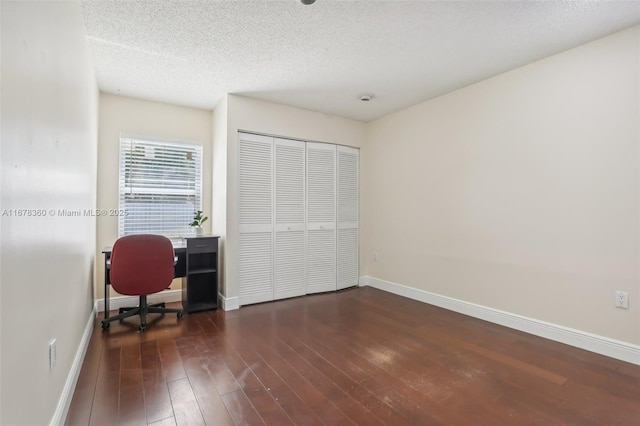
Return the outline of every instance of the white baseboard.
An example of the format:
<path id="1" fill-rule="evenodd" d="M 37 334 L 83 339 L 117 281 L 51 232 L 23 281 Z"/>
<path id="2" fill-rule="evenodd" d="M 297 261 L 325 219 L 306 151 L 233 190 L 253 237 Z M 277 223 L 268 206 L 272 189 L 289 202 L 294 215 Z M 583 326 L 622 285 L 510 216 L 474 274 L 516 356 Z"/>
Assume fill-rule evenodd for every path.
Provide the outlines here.
<path id="1" fill-rule="evenodd" d="M 160 293 L 156 293 L 148 296 L 148 303 L 157 303 L 164 302 L 168 303 L 175 302 L 180 302 L 182 299 L 182 290 L 166 290 Z M 139 296 L 117 296 L 110 298 L 110 310 L 116 310 L 122 307 L 126 307 L 137 306 L 139 303 Z M 221 303 L 222 309 L 226 311 L 239 309 L 239 297 L 233 297 L 227 298 L 219 293 L 218 298 Z M 104 312 L 104 299 L 98 299 L 96 302 L 96 306 L 97 312 Z"/>
<path id="2" fill-rule="evenodd" d="M 552 340 L 624 361 L 640 365 L 640 346 L 575 329 L 531 318 L 452 298 L 368 276 L 362 276 L 359 281 L 359 286 L 369 286 L 395 294 L 450 310 Z"/>
<path id="3" fill-rule="evenodd" d="M 165 290 L 159 293 L 155 293 L 148 296 L 147 300 L 149 304 L 164 302 L 168 303 L 175 302 L 180 302 L 182 299 L 182 290 Z M 111 297 L 109 301 L 110 305 L 109 310 L 116 310 L 122 307 L 136 307 L 139 303 L 139 296 L 117 296 L 115 297 Z M 97 312 L 104 312 L 104 299 L 98 299 L 96 303 L 97 305 Z"/>
<path id="4" fill-rule="evenodd" d="M 219 294 L 219 298 L 221 302 L 222 309 L 225 311 L 235 310 L 239 309 L 240 305 L 239 304 L 239 298 L 237 297 L 228 297 L 228 298 L 221 294 Z"/>
<path id="5" fill-rule="evenodd" d="M 79 376 L 94 326 L 94 320 L 97 312 L 95 304 L 94 308 L 91 312 L 84 330 L 82 338 L 70 370 L 53 416 L 50 422 L 50 426 L 55 426 L 64 425 L 70 406 Z"/>

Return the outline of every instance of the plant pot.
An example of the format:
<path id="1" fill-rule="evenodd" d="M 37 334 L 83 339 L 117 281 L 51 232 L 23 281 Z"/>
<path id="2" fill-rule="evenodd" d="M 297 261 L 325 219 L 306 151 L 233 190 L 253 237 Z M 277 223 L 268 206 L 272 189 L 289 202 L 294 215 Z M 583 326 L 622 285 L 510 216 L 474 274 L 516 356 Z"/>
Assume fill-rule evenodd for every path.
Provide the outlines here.
<path id="1" fill-rule="evenodd" d="M 202 236 L 204 233 L 204 229 L 200 227 L 195 227 L 195 235 L 198 236 Z"/>

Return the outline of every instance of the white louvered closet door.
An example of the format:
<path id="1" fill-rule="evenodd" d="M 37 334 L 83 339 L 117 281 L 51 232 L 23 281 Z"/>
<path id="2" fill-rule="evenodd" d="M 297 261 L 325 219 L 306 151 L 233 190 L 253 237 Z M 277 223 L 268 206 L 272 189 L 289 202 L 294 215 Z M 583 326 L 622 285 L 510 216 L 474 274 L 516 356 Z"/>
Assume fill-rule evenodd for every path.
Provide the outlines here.
<path id="1" fill-rule="evenodd" d="M 305 291 L 305 142 L 275 138 L 274 142 L 275 180 L 275 241 L 274 264 L 274 299 L 280 299 L 304 295 Z"/>
<path id="2" fill-rule="evenodd" d="M 239 206 L 238 277 L 238 293 L 240 305 L 255 303 L 273 300 L 273 225 L 273 138 L 251 134 L 239 133 Z"/>
<path id="3" fill-rule="evenodd" d="M 338 146 L 337 151 L 338 160 L 337 183 L 338 221 L 337 240 L 337 290 L 358 285 L 359 277 L 358 227 L 359 223 L 359 150 L 350 147 Z"/>
<path id="4" fill-rule="evenodd" d="M 306 261 L 307 269 L 306 290 L 307 294 L 336 290 L 336 145 L 313 143 L 307 143 L 307 248 Z"/>

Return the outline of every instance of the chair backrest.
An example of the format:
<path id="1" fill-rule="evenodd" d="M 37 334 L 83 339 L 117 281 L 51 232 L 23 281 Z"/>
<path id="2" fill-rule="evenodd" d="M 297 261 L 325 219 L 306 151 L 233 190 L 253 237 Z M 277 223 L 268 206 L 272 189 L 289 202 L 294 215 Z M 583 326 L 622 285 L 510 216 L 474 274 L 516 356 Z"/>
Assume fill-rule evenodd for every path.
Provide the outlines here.
<path id="1" fill-rule="evenodd" d="M 159 292 L 167 288 L 171 283 L 174 277 L 174 252 L 172 244 L 168 238 L 159 235 L 141 234 L 139 235 L 131 235 L 119 238 L 112 247 L 110 275 L 111 285 L 118 293 L 126 295 L 146 295 Z"/>

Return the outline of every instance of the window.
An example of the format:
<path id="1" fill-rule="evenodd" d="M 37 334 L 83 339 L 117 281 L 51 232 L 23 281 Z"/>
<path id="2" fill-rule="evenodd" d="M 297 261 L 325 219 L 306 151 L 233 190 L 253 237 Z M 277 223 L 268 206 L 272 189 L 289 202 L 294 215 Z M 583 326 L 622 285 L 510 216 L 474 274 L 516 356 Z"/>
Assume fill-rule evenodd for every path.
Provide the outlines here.
<path id="1" fill-rule="evenodd" d="M 202 159 L 202 147 L 197 145 L 170 143 L 120 136 L 120 167 L 119 178 L 120 210 L 126 211 L 126 215 L 119 217 L 119 236 L 143 233 L 161 234 L 171 238 L 176 238 L 193 235 L 195 231 L 188 225 L 193 221 L 194 212 L 201 209 L 202 189 L 201 179 Z"/>

